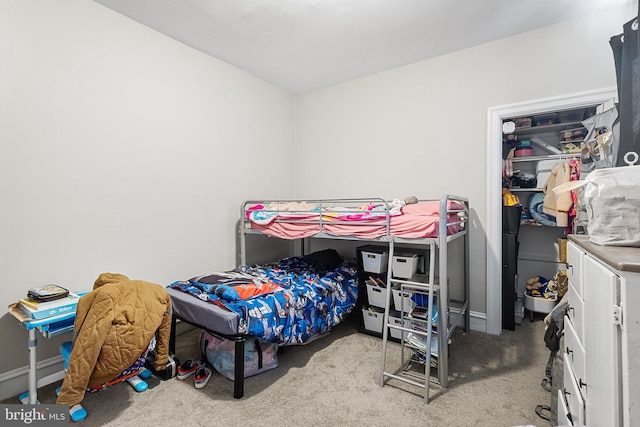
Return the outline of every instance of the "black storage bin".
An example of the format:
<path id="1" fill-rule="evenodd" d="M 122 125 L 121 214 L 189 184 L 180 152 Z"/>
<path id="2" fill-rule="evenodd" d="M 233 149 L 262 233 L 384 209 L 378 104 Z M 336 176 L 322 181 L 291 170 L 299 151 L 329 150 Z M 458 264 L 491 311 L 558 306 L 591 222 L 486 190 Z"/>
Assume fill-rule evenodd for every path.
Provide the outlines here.
<path id="1" fill-rule="evenodd" d="M 503 245 L 502 250 L 502 260 L 503 264 L 502 273 L 502 329 L 515 330 L 515 308 L 517 297 L 517 262 L 519 246 L 518 237 L 517 233 L 503 233 L 502 241 Z"/>
<path id="2" fill-rule="evenodd" d="M 522 206 L 503 206 L 503 216 L 502 220 L 503 228 L 503 233 L 517 233 L 519 232 L 521 216 L 522 212 Z"/>

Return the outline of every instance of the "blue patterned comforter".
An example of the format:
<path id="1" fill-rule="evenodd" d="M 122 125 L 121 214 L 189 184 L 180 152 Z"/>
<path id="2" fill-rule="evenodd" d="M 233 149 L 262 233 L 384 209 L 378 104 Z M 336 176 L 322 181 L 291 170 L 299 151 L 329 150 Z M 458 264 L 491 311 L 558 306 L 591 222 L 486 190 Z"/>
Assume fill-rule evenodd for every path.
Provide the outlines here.
<path id="1" fill-rule="evenodd" d="M 354 307 L 357 301 L 358 289 L 356 266 L 344 260 L 334 269 L 319 273 L 301 257 L 290 257 L 271 264 L 250 266 L 244 266 L 230 272 L 201 276 L 185 281 L 174 282 L 169 287 L 192 295 L 203 300 L 222 306 L 237 314 L 239 318 L 239 333 L 253 335 L 263 340 L 283 345 L 291 345 L 307 343 L 317 335 L 327 332 L 344 318 Z"/>

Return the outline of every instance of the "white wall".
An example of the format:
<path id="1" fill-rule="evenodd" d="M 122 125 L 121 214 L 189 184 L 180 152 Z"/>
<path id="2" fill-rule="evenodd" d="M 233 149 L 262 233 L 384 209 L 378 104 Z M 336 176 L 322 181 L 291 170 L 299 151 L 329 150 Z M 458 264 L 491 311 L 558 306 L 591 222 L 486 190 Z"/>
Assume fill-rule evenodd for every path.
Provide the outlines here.
<path id="1" fill-rule="evenodd" d="M 471 310 L 486 314 L 486 174 L 500 171 L 486 171 L 487 108 L 495 106 L 612 86 L 616 84 L 609 37 L 622 31 L 622 25 L 638 13 L 630 5 L 581 19 L 541 29 L 360 79 L 298 97 L 296 101 L 296 143 L 300 167 L 297 171 L 296 194 L 305 197 L 369 195 L 397 198 L 413 195 L 424 198 L 449 193 L 469 196 L 472 210 L 471 249 Z M 317 153 L 322 153 L 322 160 L 314 162 L 310 172 L 304 159 L 317 158 Z"/>
<path id="2" fill-rule="evenodd" d="M 485 312 L 486 111 L 491 106 L 616 85 L 608 41 L 635 12 L 630 6 L 425 61 L 302 96 L 295 99 L 256 78 L 198 52 L 88 0 L 4 0 L 0 5 L 0 183 L 1 194 L 0 227 L 0 302 L 5 306 L 23 296 L 28 288 L 52 281 L 77 290 L 90 288 L 98 273 L 112 271 L 163 284 L 202 272 L 236 265 L 236 220 L 242 199 L 275 197 L 438 196 L 444 192 L 468 195 L 473 206 L 471 244 L 472 310 Z M 0 319 L 0 380 L 22 371 L 27 362 L 26 333 L 6 312 Z M 54 355 L 58 340 L 39 339 L 40 360 Z"/>
<path id="3" fill-rule="evenodd" d="M 90 0 L 9 0 L 0 2 L 0 181 L 1 194 L 0 232 L 0 304 L 1 308 L 25 295 L 28 288 L 52 282 L 77 290 L 90 290 L 96 277 L 107 270 L 164 285 L 193 275 L 236 266 L 236 223 L 242 200 L 259 197 L 292 197 L 291 171 L 282 165 L 292 164 L 294 97 L 248 74 L 168 38 Z M 26 333 L 4 309 L 0 321 L 0 374 L 27 365 Z M 39 339 L 39 360 L 56 354 L 58 340 Z"/>

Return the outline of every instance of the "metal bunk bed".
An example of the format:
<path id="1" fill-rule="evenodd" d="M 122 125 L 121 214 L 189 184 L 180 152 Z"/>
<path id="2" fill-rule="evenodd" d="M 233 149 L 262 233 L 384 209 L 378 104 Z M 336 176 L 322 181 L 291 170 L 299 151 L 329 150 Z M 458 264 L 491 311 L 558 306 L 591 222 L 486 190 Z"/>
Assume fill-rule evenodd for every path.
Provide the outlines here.
<path id="1" fill-rule="evenodd" d="M 288 239 L 295 239 L 294 235 L 283 234 L 282 229 L 272 230 L 267 226 L 256 227 L 250 218 L 252 207 L 261 206 L 260 212 L 272 214 L 274 218 L 271 223 L 286 228 L 287 223 L 297 227 L 296 234 L 303 242 L 302 249 L 304 253 L 304 240 L 308 238 L 344 239 L 383 242 L 388 245 L 388 274 L 384 320 L 382 358 L 380 377 L 380 387 L 384 386 L 387 379 L 394 379 L 424 388 L 425 403 L 429 402 L 429 382 L 435 382 L 443 388 L 448 388 L 448 344 L 454 329 L 462 324 L 466 331 L 470 331 L 469 294 L 469 203 L 467 198 L 446 194 L 438 199 L 435 227 L 427 237 L 417 237 L 394 229 L 395 216 L 391 215 L 392 203 L 381 199 L 325 199 L 298 201 L 294 200 L 265 202 L 253 200 L 244 202 L 241 209 L 240 234 L 241 264 L 246 264 L 247 241 L 246 236 L 250 234 L 263 234 Z M 388 372 L 386 368 L 389 328 L 403 330 L 401 344 L 405 347 L 404 334 L 416 330 L 389 322 L 391 284 L 396 284 L 404 291 L 428 294 L 429 298 L 428 314 L 432 311 L 433 296 L 437 298 L 438 321 L 436 326 L 438 331 L 437 380 L 432 379 L 430 374 L 431 364 L 428 350 L 421 382 L 414 381 L 415 375 L 404 368 L 416 360 L 405 361 L 403 353 L 401 371 Z M 414 245 L 428 248 L 430 260 L 428 276 L 422 279 L 397 279 L 392 276 L 392 261 L 397 245 Z M 463 300 L 451 300 L 449 296 L 448 270 L 450 263 L 448 251 L 450 243 L 461 240 L 464 246 L 462 259 L 463 279 Z M 340 219 L 352 214 L 352 207 L 372 204 L 383 206 L 385 214 L 373 221 L 353 222 Z M 293 202 L 312 205 L 319 215 L 307 216 L 308 210 L 298 210 L 288 205 Z M 430 349 L 432 331 L 431 316 L 427 316 L 429 320 L 426 333 L 427 349 Z M 359 226 L 367 227 L 377 226 L 377 231 L 369 233 L 350 232 Z M 321 215 L 329 210 L 333 216 Z"/>

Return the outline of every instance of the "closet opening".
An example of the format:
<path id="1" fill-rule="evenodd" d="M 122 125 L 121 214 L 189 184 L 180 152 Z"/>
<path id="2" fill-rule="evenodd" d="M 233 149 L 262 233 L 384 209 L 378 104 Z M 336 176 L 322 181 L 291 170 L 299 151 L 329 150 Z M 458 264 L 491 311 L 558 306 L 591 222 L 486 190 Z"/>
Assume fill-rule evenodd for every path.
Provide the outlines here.
<path id="1" fill-rule="evenodd" d="M 487 116 L 487 209 L 486 216 L 487 220 L 486 301 L 487 320 L 486 333 L 499 335 L 504 328 L 513 329 L 512 319 L 507 315 L 506 322 L 503 311 L 509 312 L 510 308 L 506 307 L 503 298 L 507 298 L 506 303 L 511 304 L 510 295 L 503 295 L 504 284 L 503 279 L 504 256 L 511 245 L 518 244 L 504 239 L 503 224 L 503 122 L 523 117 L 541 117 L 550 112 L 569 111 L 597 107 L 599 112 L 612 107 L 617 95 L 617 91 L 614 87 L 597 90 L 488 108 Z M 521 271 L 514 283 L 516 297 L 522 290 L 529 274 L 533 275 L 536 263 L 544 264 L 555 260 L 540 258 L 533 259 L 531 251 L 517 261 Z M 513 320 L 522 322 L 524 298 L 522 295 L 521 302 L 513 301 L 514 316 Z M 535 235 L 536 229 L 519 227 L 524 238 L 528 238 L 526 248 L 535 252 L 535 245 L 531 246 L 531 236 Z M 565 160 L 565 156 L 557 155 L 558 159 L 552 159 L 553 155 L 542 150 L 543 158 L 531 157 L 535 161 L 534 170 L 538 167 L 537 160 L 551 160 L 558 161 Z M 536 227 L 544 238 L 557 238 L 558 230 Z M 530 192 L 524 191 L 522 195 L 527 197 L 539 190 L 533 187 Z M 552 125 L 548 130 L 559 136 L 562 129 L 554 129 Z M 523 170 L 533 167 L 522 162 Z M 528 155 L 541 154 L 539 147 L 536 152 Z"/>

